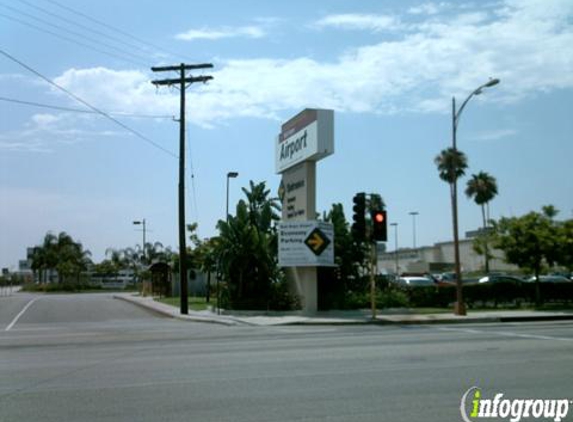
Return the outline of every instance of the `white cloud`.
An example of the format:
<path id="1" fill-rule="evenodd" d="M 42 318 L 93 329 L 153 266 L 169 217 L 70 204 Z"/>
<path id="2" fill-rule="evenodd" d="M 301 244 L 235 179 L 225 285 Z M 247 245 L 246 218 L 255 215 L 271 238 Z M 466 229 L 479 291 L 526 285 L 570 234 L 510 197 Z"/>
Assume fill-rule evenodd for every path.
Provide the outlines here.
<path id="1" fill-rule="evenodd" d="M 434 15 L 438 13 L 442 9 L 448 6 L 448 4 L 444 2 L 437 3 L 429 2 L 430 3 L 419 4 L 421 5 L 411 7 L 408 11 L 409 14 L 418 15 Z"/>
<path id="2" fill-rule="evenodd" d="M 47 113 L 33 115 L 23 129 L 0 133 L 0 150 L 25 152 L 46 153 L 54 152 L 55 147 L 62 144 L 69 145 L 90 140 L 114 137 L 123 132 L 102 129 L 97 126 L 97 120 L 102 118 L 94 115 L 79 115 L 68 113 L 51 114 Z"/>
<path id="3" fill-rule="evenodd" d="M 394 29 L 399 26 L 399 21 L 396 17 L 387 15 L 361 14 L 335 14 L 333 15 L 329 15 L 315 22 L 313 26 L 320 28 L 331 27 L 352 30 L 365 30 L 377 32 Z"/>
<path id="4" fill-rule="evenodd" d="M 541 92 L 573 87 L 573 29 L 570 22 L 573 17 L 573 2 L 556 0 L 549 6 L 543 7 L 547 2 L 539 0 L 508 1 L 495 12 L 466 10 L 460 15 L 437 16 L 412 28 L 399 39 L 381 42 L 347 50 L 332 61 L 326 62 L 307 57 L 288 59 L 237 59 L 218 63 L 212 73 L 214 80 L 206 85 L 196 85 L 187 93 L 194 106 L 188 110 L 190 121 L 207 127 L 225 119 L 248 116 L 275 119 L 284 112 L 307 107 L 326 107 L 348 112 L 393 113 L 406 111 L 425 112 L 448 112 L 451 95 L 462 97 L 491 77 L 500 78 L 502 83 L 475 100 L 511 102 Z M 55 81 L 102 109 L 142 113 L 178 115 L 179 93 L 166 89 L 157 90 L 149 83 L 150 75 L 135 71 L 118 71 L 102 68 L 69 70 Z"/>
<path id="5" fill-rule="evenodd" d="M 478 141 L 492 141 L 515 136 L 518 132 L 514 129 L 497 129 L 499 130 L 494 130 L 482 132 L 477 134 L 471 138 L 471 140 Z"/>
<path id="6" fill-rule="evenodd" d="M 226 27 L 215 29 L 210 28 L 192 29 L 182 33 L 177 34 L 175 38 L 183 41 L 206 40 L 217 40 L 225 38 L 236 38 L 240 37 L 247 38 L 261 38 L 266 35 L 266 31 L 260 26 L 249 25 L 251 26 L 235 27 Z"/>

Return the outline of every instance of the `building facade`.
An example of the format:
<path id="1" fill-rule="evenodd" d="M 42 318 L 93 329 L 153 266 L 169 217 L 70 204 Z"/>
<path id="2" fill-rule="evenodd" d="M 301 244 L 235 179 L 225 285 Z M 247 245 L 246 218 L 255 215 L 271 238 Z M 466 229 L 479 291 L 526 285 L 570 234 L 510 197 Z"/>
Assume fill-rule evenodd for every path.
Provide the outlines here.
<path id="1" fill-rule="evenodd" d="M 454 270 L 454 241 L 437 243 L 432 246 L 425 246 L 417 248 L 406 248 L 395 251 L 378 253 L 378 272 L 385 274 L 420 273 L 438 273 Z M 484 257 L 476 253 L 473 248 L 473 239 L 463 239 L 459 241 L 461 270 L 466 273 L 484 271 L 485 266 Z M 494 256 L 489 261 L 490 272 L 506 272 L 519 270 L 516 266 L 505 262 L 503 252 L 492 248 L 489 253 Z"/>

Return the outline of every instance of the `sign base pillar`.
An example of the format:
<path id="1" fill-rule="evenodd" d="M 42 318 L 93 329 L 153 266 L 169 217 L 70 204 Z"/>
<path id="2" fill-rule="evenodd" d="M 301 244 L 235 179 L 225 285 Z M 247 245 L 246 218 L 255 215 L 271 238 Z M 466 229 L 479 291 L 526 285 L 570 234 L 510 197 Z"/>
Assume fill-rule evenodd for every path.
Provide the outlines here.
<path id="1" fill-rule="evenodd" d="M 303 314 L 308 315 L 312 315 L 316 314 L 318 307 L 317 268 L 315 267 L 291 267 L 287 269 L 287 278 L 289 281 L 291 292 L 300 296 Z"/>

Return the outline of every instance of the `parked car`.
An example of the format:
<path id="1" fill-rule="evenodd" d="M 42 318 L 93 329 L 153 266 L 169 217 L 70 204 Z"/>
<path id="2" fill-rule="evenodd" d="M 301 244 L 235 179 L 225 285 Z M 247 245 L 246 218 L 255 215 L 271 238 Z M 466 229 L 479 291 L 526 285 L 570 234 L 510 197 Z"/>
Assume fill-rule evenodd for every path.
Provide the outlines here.
<path id="1" fill-rule="evenodd" d="M 396 283 L 401 286 L 415 287 L 432 286 L 437 286 L 434 280 L 426 277 L 414 276 L 405 276 L 397 279 Z"/>
<path id="2" fill-rule="evenodd" d="M 558 275 L 543 275 L 538 277 L 540 282 L 563 283 L 567 283 L 572 282 L 571 280 L 564 276 Z M 535 276 L 532 276 L 526 281 L 531 282 L 535 282 Z"/>
<path id="3" fill-rule="evenodd" d="M 506 275 L 491 275 L 480 278 L 478 282 L 479 284 L 486 283 L 499 283 L 503 282 L 512 283 L 521 283 L 526 281 L 522 279 L 514 276 Z"/>

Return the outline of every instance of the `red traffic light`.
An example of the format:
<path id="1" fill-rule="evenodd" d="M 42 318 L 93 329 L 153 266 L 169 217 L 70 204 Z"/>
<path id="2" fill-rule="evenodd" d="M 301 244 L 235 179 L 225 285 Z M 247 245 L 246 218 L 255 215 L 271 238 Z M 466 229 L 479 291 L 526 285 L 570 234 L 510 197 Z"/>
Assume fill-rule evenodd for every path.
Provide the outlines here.
<path id="1" fill-rule="evenodd" d="M 382 210 L 374 210 L 371 212 L 372 224 L 372 241 L 387 241 L 387 215 L 386 211 Z"/>

